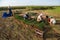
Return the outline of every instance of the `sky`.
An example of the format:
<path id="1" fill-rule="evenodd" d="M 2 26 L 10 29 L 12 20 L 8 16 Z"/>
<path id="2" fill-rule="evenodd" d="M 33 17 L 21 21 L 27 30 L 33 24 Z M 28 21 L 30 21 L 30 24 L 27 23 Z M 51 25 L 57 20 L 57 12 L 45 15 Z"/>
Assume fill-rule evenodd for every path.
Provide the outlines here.
<path id="1" fill-rule="evenodd" d="M 10 6 L 8 5 L 13 6 L 28 6 L 32 5 L 32 6 L 34 5 L 37 6 L 35 5 L 40 6 L 58 6 L 56 5 L 60 6 L 60 0 L 0 0 L 0 6 Z"/>

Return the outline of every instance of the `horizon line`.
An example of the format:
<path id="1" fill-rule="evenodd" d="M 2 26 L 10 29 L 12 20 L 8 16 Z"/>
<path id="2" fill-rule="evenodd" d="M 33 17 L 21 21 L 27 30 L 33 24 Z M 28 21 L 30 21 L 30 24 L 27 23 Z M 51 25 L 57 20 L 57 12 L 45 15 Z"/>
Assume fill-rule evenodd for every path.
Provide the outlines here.
<path id="1" fill-rule="evenodd" d="M 60 6 L 60 5 L 18 5 L 16 6 Z M 16 5 L 14 6 L 15 5 L 12 6 L 10 5 L 8 6 L 15 7 Z M 9 7 L 7 6 L 0 6 L 1 7 Z"/>

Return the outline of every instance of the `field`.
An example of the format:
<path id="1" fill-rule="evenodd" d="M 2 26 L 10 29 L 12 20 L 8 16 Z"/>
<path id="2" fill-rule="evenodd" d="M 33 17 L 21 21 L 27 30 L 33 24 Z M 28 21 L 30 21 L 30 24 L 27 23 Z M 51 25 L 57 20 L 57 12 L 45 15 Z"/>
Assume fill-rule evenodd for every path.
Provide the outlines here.
<path id="1" fill-rule="evenodd" d="M 40 35 L 35 32 L 38 28 L 39 31 L 41 31 L 45 23 L 39 23 L 35 20 L 37 19 L 29 20 L 24 20 L 23 17 L 20 16 L 20 14 L 24 14 L 26 12 L 31 12 L 32 11 L 33 12 L 40 13 L 42 10 L 44 14 L 45 13 L 47 15 L 52 16 L 56 18 L 57 21 L 58 19 L 60 23 L 60 15 L 59 17 L 60 13 L 60 6 L 25 6 L 23 7 L 12 7 L 13 11 L 13 16 L 9 17 L 5 19 L 2 18 L 3 12 L 6 11 L 8 12 L 7 7 L 1 7 L 0 10 L 1 8 L 0 13 L 0 40 L 42 40 L 44 39 L 40 37 Z M 52 30 L 51 29 L 47 34 L 47 40 L 57 40 L 59 38 L 60 34 L 60 24 L 55 24 L 57 25 L 52 25 L 52 29 L 53 29 L 57 32 L 56 33 Z M 32 13 L 31 15 L 36 16 L 36 15 Z"/>

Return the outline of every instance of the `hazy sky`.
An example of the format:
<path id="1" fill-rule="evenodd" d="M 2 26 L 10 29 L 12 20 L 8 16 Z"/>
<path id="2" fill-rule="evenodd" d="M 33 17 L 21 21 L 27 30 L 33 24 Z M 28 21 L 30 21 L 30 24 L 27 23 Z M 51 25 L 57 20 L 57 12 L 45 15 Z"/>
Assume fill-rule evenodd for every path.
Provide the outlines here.
<path id="1" fill-rule="evenodd" d="M 10 6 L 8 5 L 13 6 L 20 6 L 33 5 L 46 5 L 44 6 L 49 5 L 47 6 L 51 5 L 49 6 L 54 5 L 60 5 L 60 0 L 0 0 L 0 6 Z"/>

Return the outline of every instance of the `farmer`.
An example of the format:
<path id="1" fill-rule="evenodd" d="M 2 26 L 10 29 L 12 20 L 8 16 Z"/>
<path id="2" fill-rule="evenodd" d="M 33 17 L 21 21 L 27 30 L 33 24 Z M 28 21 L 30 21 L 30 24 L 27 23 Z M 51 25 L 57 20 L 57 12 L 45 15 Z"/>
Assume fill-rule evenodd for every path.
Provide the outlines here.
<path id="1" fill-rule="evenodd" d="M 50 24 L 50 19 L 48 15 L 44 16 L 47 17 L 43 19 L 43 22 L 48 25 Z"/>
<path id="2" fill-rule="evenodd" d="M 42 16 L 45 14 L 41 13 L 42 14 L 38 15 L 37 20 L 38 22 L 42 21 Z"/>
<path id="3" fill-rule="evenodd" d="M 49 30 L 50 32 L 50 28 L 49 24 L 50 26 L 49 21 L 50 21 L 49 16 L 46 15 L 46 18 L 43 19 L 43 21 L 45 24 L 43 27 L 43 40 L 46 40 L 46 35 Z"/>
<path id="4" fill-rule="evenodd" d="M 9 13 L 8 11 L 8 16 L 12 16 L 13 14 L 12 13 L 12 9 L 9 5 L 8 9 Z"/>
<path id="5" fill-rule="evenodd" d="M 3 13 L 2 17 L 5 18 L 12 16 L 12 11 L 11 7 L 8 7 L 8 11 L 10 11 L 8 13 L 6 12 Z"/>
<path id="6" fill-rule="evenodd" d="M 29 19 L 29 14 L 27 13 L 23 15 L 24 19 L 25 21 L 25 19 Z"/>
<path id="7" fill-rule="evenodd" d="M 3 12 L 3 16 L 1 17 L 6 18 L 7 16 L 7 12 Z"/>
<path id="8" fill-rule="evenodd" d="M 50 24 L 54 24 L 52 25 L 56 24 L 56 19 L 52 17 L 50 17 Z"/>
<path id="9" fill-rule="evenodd" d="M 46 16 L 47 19 L 48 17 L 48 23 L 50 23 L 50 19 L 49 16 Z"/>

